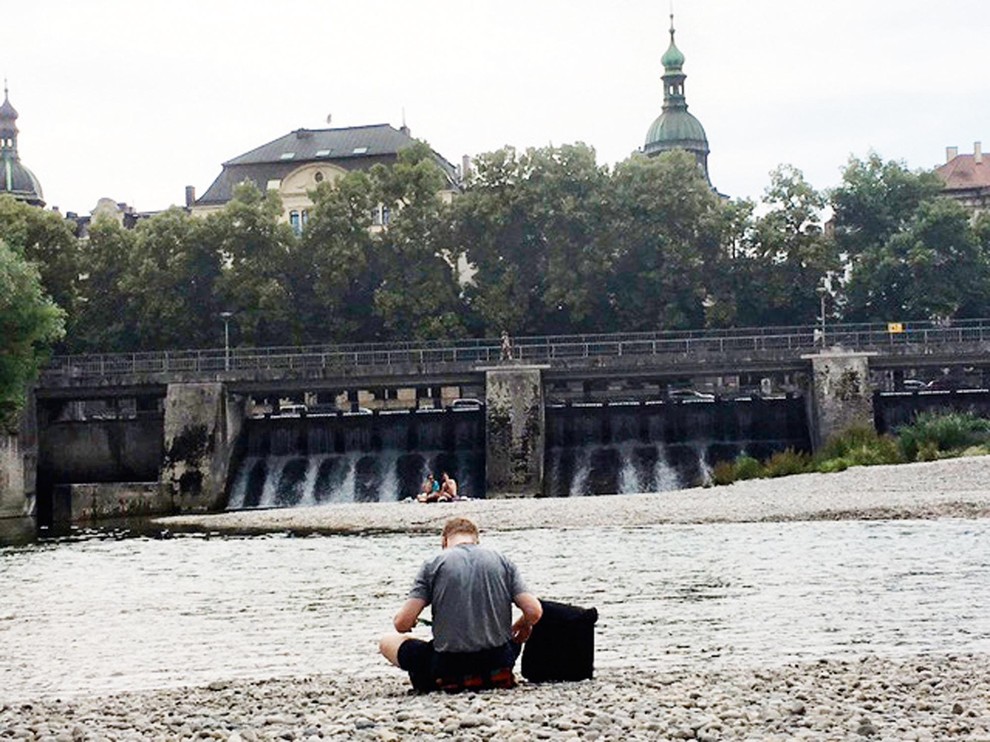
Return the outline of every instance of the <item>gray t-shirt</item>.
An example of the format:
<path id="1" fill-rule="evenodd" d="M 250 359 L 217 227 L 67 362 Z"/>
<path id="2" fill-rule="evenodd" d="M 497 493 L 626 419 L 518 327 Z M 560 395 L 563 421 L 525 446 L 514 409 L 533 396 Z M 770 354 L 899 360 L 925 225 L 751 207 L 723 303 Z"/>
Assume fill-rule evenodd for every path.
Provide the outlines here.
<path id="1" fill-rule="evenodd" d="M 444 550 L 421 566 L 409 595 L 432 605 L 434 647 L 439 652 L 473 652 L 503 645 L 511 639 L 512 603 L 515 596 L 528 591 L 515 565 L 508 558 L 496 551 L 473 544 L 461 544 Z"/>

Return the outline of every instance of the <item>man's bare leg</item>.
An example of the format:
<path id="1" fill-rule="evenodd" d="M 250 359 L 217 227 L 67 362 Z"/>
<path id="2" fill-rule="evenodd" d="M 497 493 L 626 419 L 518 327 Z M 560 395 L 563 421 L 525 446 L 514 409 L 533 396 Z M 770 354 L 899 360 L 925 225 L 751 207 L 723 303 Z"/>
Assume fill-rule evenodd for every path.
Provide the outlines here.
<path id="1" fill-rule="evenodd" d="M 404 642 L 412 637 L 408 634 L 402 634 L 394 632 L 385 635 L 380 639 L 379 646 L 380 653 L 392 664 L 399 667 L 398 656 L 399 648 Z"/>

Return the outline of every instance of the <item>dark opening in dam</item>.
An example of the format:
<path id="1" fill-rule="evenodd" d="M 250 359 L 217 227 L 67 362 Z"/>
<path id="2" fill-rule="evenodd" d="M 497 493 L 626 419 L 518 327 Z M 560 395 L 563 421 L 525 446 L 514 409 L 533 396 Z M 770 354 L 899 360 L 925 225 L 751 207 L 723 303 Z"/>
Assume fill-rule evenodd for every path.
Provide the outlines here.
<path id="1" fill-rule="evenodd" d="M 417 494 L 427 474 L 446 471 L 457 480 L 464 496 L 484 497 L 485 459 L 484 413 L 480 410 L 422 410 L 397 413 L 258 418 L 247 420 L 243 454 L 229 490 L 228 509 L 306 505 L 330 502 L 397 501 Z"/>

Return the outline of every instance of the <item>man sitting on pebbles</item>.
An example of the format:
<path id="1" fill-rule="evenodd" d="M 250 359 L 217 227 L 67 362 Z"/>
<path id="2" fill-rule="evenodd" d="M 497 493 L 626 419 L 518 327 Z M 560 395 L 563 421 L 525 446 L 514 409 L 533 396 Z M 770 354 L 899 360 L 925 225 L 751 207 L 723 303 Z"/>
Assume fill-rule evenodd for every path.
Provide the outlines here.
<path id="1" fill-rule="evenodd" d="M 439 689 L 452 692 L 496 687 L 509 688 L 515 685 L 513 667 L 522 646 L 543 614 L 540 601 L 528 591 L 514 563 L 499 552 L 480 546 L 477 526 L 470 520 L 458 517 L 447 520 L 442 533 L 442 552 L 424 563 L 419 570 L 408 598 L 394 618 L 396 632 L 384 636 L 380 642 L 380 651 L 392 664 L 408 672 L 413 687 L 423 692 Z M 428 642 L 408 636 L 426 605 L 432 605 L 433 640 Z M 512 604 L 520 608 L 522 616 L 512 624 Z"/>

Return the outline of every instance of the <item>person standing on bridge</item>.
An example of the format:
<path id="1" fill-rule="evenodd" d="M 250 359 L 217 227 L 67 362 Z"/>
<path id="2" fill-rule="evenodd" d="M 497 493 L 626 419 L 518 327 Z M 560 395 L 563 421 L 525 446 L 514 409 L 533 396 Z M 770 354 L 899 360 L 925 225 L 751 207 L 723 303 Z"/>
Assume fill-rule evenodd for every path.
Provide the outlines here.
<path id="1" fill-rule="evenodd" d="M 507 330 L 503 330 L 501 334 L 501 360 L 505 361 L 508 360 L 512 360 L 513 356 L 513 352 L 511 340 Z"/>
<path id="2" fill-rule="evenodd" d="M 406 601 L 394 618 L 395 633 L 388 634 L 379 641 L 380 653 L 394 665 L 408 672 L 414 689 L 424 692 L 440 689 L 451 692 L 468 689 L 515 686 L 513 667 L 523 642 L 527 640 L 543 612 L 541 603 L 527 588 L 514 563 L 499 552 L 480 546 L 477 526 L 465 517 L 447 520 L 442 533 L 442 552 L 422 564 Z M 432 606 L 433 640 L 428 642 L 409 636 L 426 605 Z M 522 616 L 512 623 L 512 604 L 522 610 Z"/>

